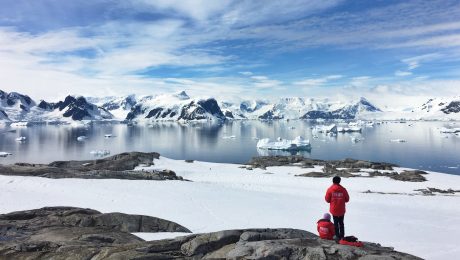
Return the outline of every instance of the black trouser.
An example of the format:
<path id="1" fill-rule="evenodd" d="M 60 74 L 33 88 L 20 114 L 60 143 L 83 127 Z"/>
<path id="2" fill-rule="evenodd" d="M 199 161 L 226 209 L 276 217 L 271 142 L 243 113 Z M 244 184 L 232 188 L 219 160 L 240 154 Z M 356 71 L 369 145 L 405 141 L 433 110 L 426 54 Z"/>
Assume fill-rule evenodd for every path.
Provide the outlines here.
<path id="1" fill-rule="evenodd" d="M 338 238 L 342 238 L 345 236 L 344 221 L 344 216 L 333 216 L 334 225 L 335 229 L 335 234 Z"/>

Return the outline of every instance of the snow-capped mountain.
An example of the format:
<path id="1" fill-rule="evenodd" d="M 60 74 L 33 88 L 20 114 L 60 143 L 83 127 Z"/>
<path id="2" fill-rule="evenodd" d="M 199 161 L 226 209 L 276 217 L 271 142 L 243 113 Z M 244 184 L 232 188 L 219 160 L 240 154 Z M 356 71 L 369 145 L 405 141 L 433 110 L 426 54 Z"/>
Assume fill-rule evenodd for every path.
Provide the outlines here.
<path id="1" fill-rule="evenodd" d="M 60 116 L 60 115 L 64 118 L 70 118 L 77 121 L 82 120 L 95 120 L 112 119 L 113 115 L 105 109 L 93 104 L 88 102 L 84 97 L 80 96 L 76 97 L 72 96 L 67 96 L 64 101 L 60 101 L 56 103 L 49 103 L 43 100 L 39 103 L 38 108 L 49 112 L 49 115 L 56 116 Z"/>
<path id="2" fill-rule="evenodd" d="M 354 119 L 362 117 L 360 116 L 365 116 L 370 113 L 381 112 L 383 111 L 372 104 L 365 98 L 361 97 L 359 101 L 353 104 L 348 104 L 336 109 L 331 110 L 327 109 L 323 109 L 311 110 L 299 118 L 304 119 Z M 333 106 L 329 107 L 332 108 Z"/>
<path id="3" fill-rule="evenodd" d="M 110 119 L 114 117 L 111 114 L 105 110 L 97 106 L 86 101 L 85 97 L 79 97 L 67 96 L 65 100 L 54 103 L 51 103 L 41 100 L 38 104 L 28 96 L 14 92 L 8 93 L 0 90 L 0 121 L 11 121 L 15 122 L 22 121 L 36 122 L 51 121 L 88 120 L 93 120 Z"/>
<path id="4" fill-rule="evenodd" d="M 202 99 L 192 99 L 183 91 L 175 94 L 168 94 L 156 96 L 146 96 L 139 99 L 136 105 L 132 107 L 126 118 L 128 120 L 166 121 L 171 121 L 210 120 L 225 120 L 226 118 L 219 106 L 217 102 L 214 98 Z"/>
<path id="5" fill-rule="evenodd" d="M 30 109 L 36 105 L 34 101 L 28 96 L 15 92 L 8 93 L 0 90 L 0 120 L 16 120 L 22 117 L 30 111 Z"/>
<path id="6" fill-rule="evenodd" d="M 433 120 L 446 119 L 456 120 L 460 120 L 460 96 L 452 98 L 432 98 L 430 99 L 419 107 L 411 111 L 412 116 L 417 119 Z"/>
<path id="7" fill-rule="evenodd" d="M 89 120 L 149 121 L 182 121 L 205 120 L 219 121 L 226 120 L 247 120 L 312 119 L 343 119 L 347 120 L 358 119 L 371 120 L 375 119 L 380 120 L 408 119 L 417 120 L 460 120 L 460 97 L 450 98 L 432 98 L 416 109 L 397 111 L 383 111 L 364 98 L 354 102 L 341 102 L 324 99 L 303 98 L 299 97 L 281 98 L 274 101 L 264 100 L 245 100 L 240 102 L 218 101 L 213 98 L 192 98 L 183 91 L 179 93 L 137 97 L 133 95 L 120 97 L 87 98 L 80 96 L 68 96 L 63 100 L 56 102 L 49 102 L 42 100 L 37 103 L 28 96 L 14 92 L 8 93 L 0 90 L 0 122 L 11 122 L 25 121 L 34 122 L 55 122 Z"/>

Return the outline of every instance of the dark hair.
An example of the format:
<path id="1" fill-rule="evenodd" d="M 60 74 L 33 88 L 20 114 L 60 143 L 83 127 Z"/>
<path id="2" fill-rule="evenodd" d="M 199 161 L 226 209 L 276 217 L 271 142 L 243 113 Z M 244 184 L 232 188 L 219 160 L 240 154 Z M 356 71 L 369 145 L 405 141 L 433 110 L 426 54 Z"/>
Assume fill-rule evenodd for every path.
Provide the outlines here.
<path id="1" fill-rule="evenodd" d="M 335 176 L 334 178 L 333 176 L 333 183 L 338 184 L 340 183 L 341 179 L 339 176 Z"/>

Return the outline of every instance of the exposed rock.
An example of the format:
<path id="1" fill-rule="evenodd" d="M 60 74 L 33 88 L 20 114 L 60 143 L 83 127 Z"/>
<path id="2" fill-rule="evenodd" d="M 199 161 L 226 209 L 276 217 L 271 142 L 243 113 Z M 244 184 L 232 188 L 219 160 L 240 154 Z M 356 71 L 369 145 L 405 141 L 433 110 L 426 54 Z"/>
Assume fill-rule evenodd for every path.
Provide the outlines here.
<path id="1" fill-rule="evenodd" d="M 389 163 L 379 162 L 373 162 L 361 160 L 349 159 L 349 158 L 341 160 L 322 160 L 307 158 L 300 156 L 293 155 L 295 156 L 268 156 L 254 157 L 250 162 L 246 163 L 256 168 L 260 168 L 265 169 L 266 167 L 277 166 L 286 166 L 299 165 L 299 164 L 303 167 L 310 168 L 314 165 L 324 166 L 324 165 L 328 164 L 335 168 L 363 169 L 388 170 L 393 170 L 393 167 L 397 167 L 397 165 Z"/>
<path id="2" fill-rule="evenodd" d="M 421 176 L 429 173 L 426 173 L 426 172 L 418 170 L 414 170 L 408 171 L 406 170 L 398 174 L 390 176 L 393 179 L 401 181 L 416 182 L 422 182 L 426 181 L 426 178 L 423 176 Z"/>
<path id="3" fill-rule="evenodd" d="M 152 217 L 114 213 L 102 214 L 94 210 L 68 207 L 53 207 L 0 215 L 0 259 L 163 259 L 325 259 L 421 259 L 380 245 L 366 242 L 362 248 L 339 245 L 333 241 L 320 239 L 315 235 L 307 231 L 291 229 L 262 229 L 230 230 L 201 234 L 197 234 L 170 239 L 147 242 L 127 232 L 189 232 L 189 230 L 173 222 Z"/>
<path id="4" fill-rule="evenodd" d="M 0 165 L 0 175 L 31 176 L 51 178 L 57 179 L 61 178 L 105 179 L 117 179 L 140 180 L 183 180 L 183 178 L 176 175 L 172 170 L 138 171 L 133 171 L 137 166 L 142 165 L 148 166 L 153 164 L 153 159 L 158 159 L 160 155 L 157 153 L 150 153 L 133 152 L 129 153 L 124 153 L 112 156 L 107 158 L 95 160 L 75 161 L 58 161 L 47 164 L 38 164 L 18 163 L 11 165 Z"/>

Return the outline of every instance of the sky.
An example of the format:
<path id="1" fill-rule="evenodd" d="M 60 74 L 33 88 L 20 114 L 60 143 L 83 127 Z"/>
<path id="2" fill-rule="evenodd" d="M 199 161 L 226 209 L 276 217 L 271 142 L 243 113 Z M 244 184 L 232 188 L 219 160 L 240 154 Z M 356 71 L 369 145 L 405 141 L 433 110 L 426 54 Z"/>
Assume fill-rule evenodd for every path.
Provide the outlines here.
<path id="1" fill-rule="evenodd" d="M 0 89 L 27 94 L 34 98 L 51 100 L 70 94 L 89 96 L 101 96 L 135 94 L 155 94 L 185 90 L 193 96 L 214 96 L 218 98 L 273 98 L 295 96 L 340 99 L 355 99 L 363 96 L 378 104 L 401 107 L 433 97 L 460 95 L 460 0 L 401 1 L 385 0 L 291 0 L 287 1 L 211 0 L 71 0 L 0 0 Z"/>

